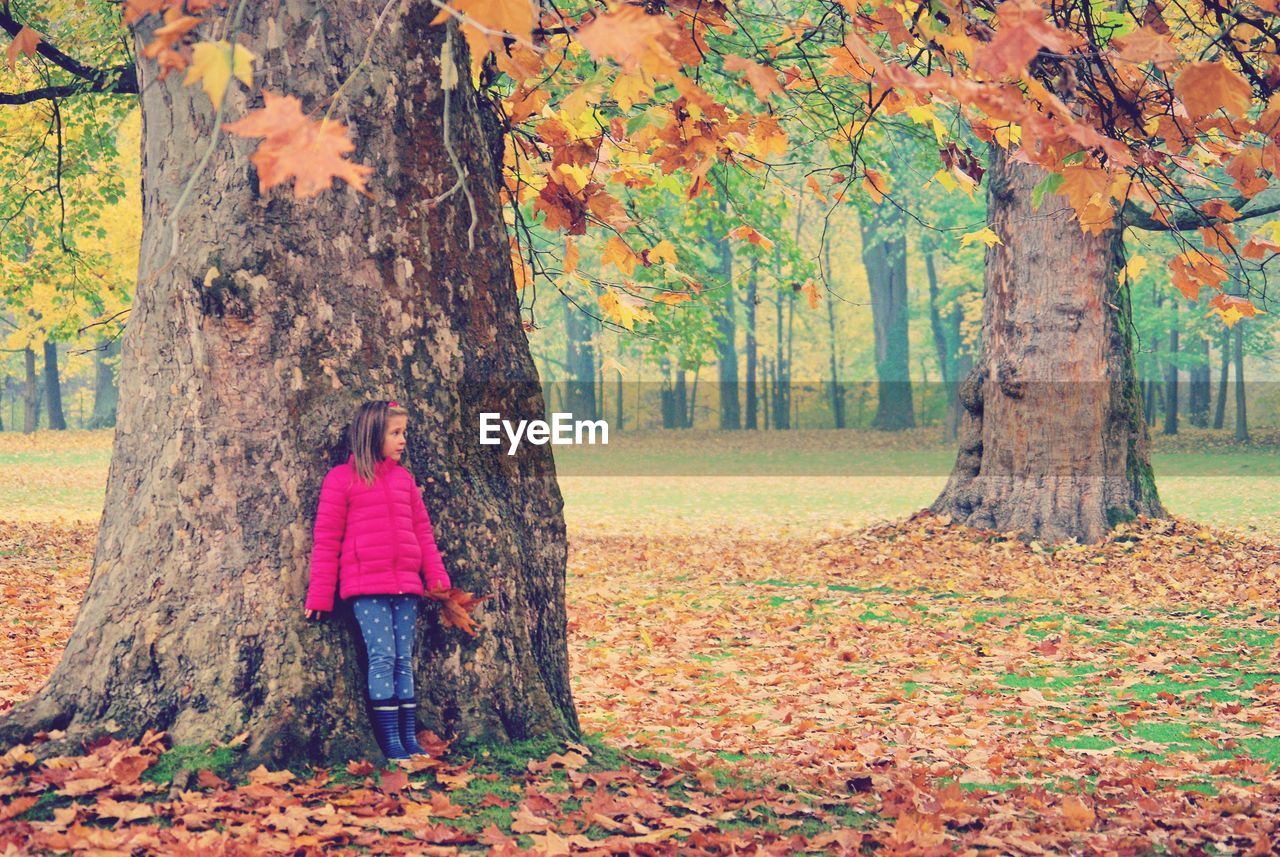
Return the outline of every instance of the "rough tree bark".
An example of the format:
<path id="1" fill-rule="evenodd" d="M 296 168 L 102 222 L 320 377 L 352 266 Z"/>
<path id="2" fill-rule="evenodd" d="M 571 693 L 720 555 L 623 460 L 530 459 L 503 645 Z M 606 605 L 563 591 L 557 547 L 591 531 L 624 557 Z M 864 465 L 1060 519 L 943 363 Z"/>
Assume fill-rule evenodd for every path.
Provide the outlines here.
<path id="1" fill-rule="evenodd" d="M 1140 514 L 1163 515 L 1149 462 L 1149 445 L 1128 334 L 1129 303 L 1118 283 L 1121 233 L 1113 228 L 1096 235 L 1083 233 L 1064 199 L 1047 194 L 1038 212 L 1031 205 L 1032 190 L 1045 174 L 1037 168 L 1013 162 L 1004 151 L 993 145 L 988 180 L 988 222 L 1003 242 L 987 251 L 981 355 L 960 389 L 965 408 L 958 458 L 946 488 L 930 508 L 961 523 L 1049 540 L 1099 541 L 1116 522 Z"/>
<path id="2" fill-rule="evenodd" d="M 439 10 L 424 1 L 396 10 L 374 38 L 373 16 L 344 14 L 317 19 L 312 3 L 285 2 L 246 5 L 244 32 L 258 34 L 264 88 L 295 92 L 308 110 L 324 103 L 369 47 L 369 64 L 353 80 L 334 118 L 350 110 L 357 160 L 375 167 L 370 199 L 341 188 L 302 202 L 279 189 L 260 197 L 244 140 L 220 144 L 181 211 L 174 207 L 202 152 L 210 118 L 208 98 L 175 75 L 159 82 L 152 64 L 141 64 L 143 216 L 140 280 L 123 343 L 119 418 L 98 541 L 88 587 L 65 652 L 47 685 L 0 723 L 0 746 L 29 738 L 37 730 L 66 729 L 42 751 L 80 747 L 80 739 L 102 732 L 137 736 L 146 728 L 167 730 L 175 745 L 224 740 L 249 731 L 238 765 L 336 764 L 355 756 L 379 760 L 363 704 L 364 668 L 348 606 L 320 623 L 303 619 L 311 532 L 320 481 L 330 464 L 344 457 L 341 436 L 355 405 L 366 398 L 396 398 L 410 409 L 409 465 L 421 484 L 454 585 L 491 598 L 479 608 L 477 639 L 441 628 L 431 608 L 419 626 L 416 678 L 423 726 L 459 738 L 502 740 L 579 733 L 568 680 L 564 586 L 566 548 L 561 499 L 548 446 L 524 444 L 517 455 L 478 443 L 478 412 L 497 411 L 510 420 L 542 418 L 542 396 L 519 317 L 489 133 L 479 117 L 463 40 L 455 34 L 445 55 L 462 73 L 449 101 L 451 138 L 444 138 L 441 60 L 446 28 L 428 25 Z M 460 157 L 478 216 L 470 249 L 468 200 L 461 191 L 432 206 L 457 180 L 446 146 Z M 235 89 L 229 115 L 244 112 L 243 96 Z M 173 256 L 173 218 L 182 240 Z"/>

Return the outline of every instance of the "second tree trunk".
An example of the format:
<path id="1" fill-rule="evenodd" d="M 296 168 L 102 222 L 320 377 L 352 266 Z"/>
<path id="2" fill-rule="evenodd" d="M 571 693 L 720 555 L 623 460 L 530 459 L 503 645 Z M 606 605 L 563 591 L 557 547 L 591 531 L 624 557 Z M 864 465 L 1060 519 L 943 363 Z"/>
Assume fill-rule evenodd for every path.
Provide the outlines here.
<path id="1" fill-rule="evenodd" d="M 1031 206 L 1032 190 L 1046 175 L 1040 169 L 1012 161 L 1002 149 L 992 147 L 988 192 L 988 223 L 1002 241 L 987 252 L 981 355 L 960 390 L 965 409 L 957 461 L 947 485 L 931 509 L 960 523 L 1053 541 L 1076 539 L 1087 543 L 1101 539 L 1115 523 L 1138 515 L 1163 516 L 1149 461 L 1149 447 L 1128 332 L 1129 302 L 1117 279 L 1121 251 L 1119 231 L 1111 227 L 1097 234 L 1083 232 L 1064 199 L 1046 194 L 1038 211 Z"/>

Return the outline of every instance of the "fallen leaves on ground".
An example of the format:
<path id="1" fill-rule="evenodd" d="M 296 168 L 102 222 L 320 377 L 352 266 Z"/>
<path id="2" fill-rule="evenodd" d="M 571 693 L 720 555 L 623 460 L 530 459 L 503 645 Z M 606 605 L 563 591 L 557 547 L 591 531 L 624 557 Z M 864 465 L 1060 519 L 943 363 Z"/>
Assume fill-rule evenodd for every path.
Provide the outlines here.
<path id="1" fill-rule="evenodd" d="M 134 744 L 109 739 L 78 757 L 35 762 L 27 747 L 0 748 L 0 847 L 130 852 L 240 848 L 268 854 L 304 850 L 439 853 L 490 849 L 493 853 L 856 853 L 873 846 L 880 853 L 1143 853 L 1155 846 L 1177 854 L 1200 849 L 1266 855 L 1280 839 L 1280 648 L 1280 546 L 1176 520 L 1127 524 L 1101 545 L 1053 547 L 950 526 L 932 515 L 835 536 L 797 532 L 778 537 L 692 524 L 688 535 L 653 537 L 572 532 L 568 603 L 573 690 L 584 729 L 623 753 L 623 765 L 599 771 L 588 746 L 562 746 L 517 775 L 477 774 L 468 761 L 376 776 L 372 764 L 301 776 L 260 770 L 236 786 L 207 771 L 173 789 L 137 775 L 165 749 L 154 732 Z M 84 585 L 95 534 L 90 526 L 0 526 L 0 577 L 7 642 L 0 657 L 5 704 L 32 693 L 53 666 Z"/>
<path id="2" fill-rule="evenodd" d="M 925 513 L 903 523 L 875 526 L 851 535 L 772 538 L 726 530 L 660 538 L 575 535 L 569 591 L 574 688 L 583 727 L 628 750 L 661 752 L 693 770 L 725 766 L 739 777 L 778 782 L 822 796 L 846 795 L 850 805 L 885 819 L 868 833 L 882 843 L 1019 848 L 1027 841 L 1051 854 L 1081 846 L 1122 852 L 1159 843 L 1176 852 L 1215 842 L 1245 852 L 1269 853 L 1280 806 L 1280 619 L 1280 546 L 1173 520 L 1122 525 L 1103 545 L 1051 547 L 949 525 Z"/>

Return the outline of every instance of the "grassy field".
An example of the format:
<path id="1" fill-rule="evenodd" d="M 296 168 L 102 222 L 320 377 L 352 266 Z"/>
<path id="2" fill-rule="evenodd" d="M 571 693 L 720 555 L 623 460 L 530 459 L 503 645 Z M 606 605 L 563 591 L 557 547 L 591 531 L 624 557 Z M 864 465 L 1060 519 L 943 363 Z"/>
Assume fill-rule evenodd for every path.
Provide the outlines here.
<path id="1" fill-rule="evenodd" d="M 647 432 L 618 436 L 608 449 L 563 448 L 556 451 L 569 528 L 584 532 L 680 532 L 694 520 L 711 527 L 778 528 L 801 531 L 842 531 L 903 517 L 929 504 L 945 483 L 955 452 L 937 440 L 934 429 L 894 435 L 869 432 L 806 431 L 779 433 Z M 1280 535 L 1280 434 L 1262 431 L 1256 444 L 1243 448 L 1225 442 L 1222 432 L 1191 432 L 1174 439 L 1158 438 L 1154 464 L 1161 496 L 1169 510 L 1178 517 L 1245 532 Z M 0 433 L 0 520 L 96 522 L 100 516 L 110 455 L 111 431 L 33 434 Z"/>

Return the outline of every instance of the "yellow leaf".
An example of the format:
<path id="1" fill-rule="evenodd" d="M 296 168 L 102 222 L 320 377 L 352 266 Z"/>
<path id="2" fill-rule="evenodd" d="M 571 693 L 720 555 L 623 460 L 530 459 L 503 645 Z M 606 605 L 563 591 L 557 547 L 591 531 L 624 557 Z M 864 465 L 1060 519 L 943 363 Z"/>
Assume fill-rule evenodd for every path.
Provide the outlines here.
<path id="1" fill-rule="evenodd" d="M 961 242 L 962 246 L 968 246 L 973 243 L 981 242 L 988 247 L 1003 243 L 997 234 L 990 227 L 986 227 L 980 230 L 963 235 Z"/>
<path id="2" fill-rule="evenodd" d="M 621 238 L 615 235 L 610 237 L 602 257 L 602 264 L 613 264 L 625 274 L 629 275 L 633 273 L 636 266 L 641 260 Z"/>
<path id="3" fill-rule="evenodd" d="M 931 104 L 908 107 L 905 111 L 908 117 L 918 124 L 929 125 L 934 132 L 937 141 L 940 145 L 947 136 L 946 128 L 935 114 Z"/>
<path id="4" fill-rule="evenodd" d="M 664 239 L 648 251 L 648 257 L 651 261 L 656 262 L 662 261 L 673 265 L 676 264 L 677 259 L 675 247 L 669 240 Z"/>
<path id="5" fill-rule="evenodd" d="M 1138 278 L 1147 266 L 1147 260 L 1144 256 L 1138 255 L 1128 260 L 1124 268 L 1124 272 L 1127 278 L 1131 280 Z"/>
<path id="6" fill-rule="evenodd" d="M 1019 143 L 1021 139 L 1021 130 L 1019 125 L 1010 123 L 995 126 L 992 130 L 995 140 L 1002 148 L 1009 149 L 1010 147 Z"/>
<path id="7" fill-rule="evenodd" d="M 627 75 L 618 75 L 610 91 L 620 108 L 624 111 L 630 111 L 634 105 L 647 103 L 653 95 L 653 81 L 641 68 L 635 73 Z"/>
<path id="8" fill-rule="evenodd" d="M 651 312 L 639 304 L 633 296 L 622 293 L 612 289 L 607 289 L 596 298 L 602 310 L 609 320 L 632 331 L 637 321 L 652 321 L 656 319 Z"/>
<path id="9" fill-rule="evenodd" d="M 258 57 L 239 44 L 233 45 L 224 39 L 217 42 L 200 41 L 193 47 L 192 60 L 184 80 L 186 86 L 200 80 L 203 88 L 217 110 L 220 106 L 230 80 L 233 75 L 248 87 L 253 85 L 253 63 Z"/>
<path id="10" fill-rule="evenodd" d="M 1236 306 L 1228 306 L 1224 308 L 1214 308 L 1211 312 L 1205 315 L 1210 315 L 1217 313 L 1228 328 L 1232 327 L 1245 316 Z"/>
<path id="11" fill-rule="evenodd" d="M 591 179 L 591 168 L 585 164 L 560 164 L 557 171 L 565 187 L 573 193 L 579 193 L 584 189 Z"/>

